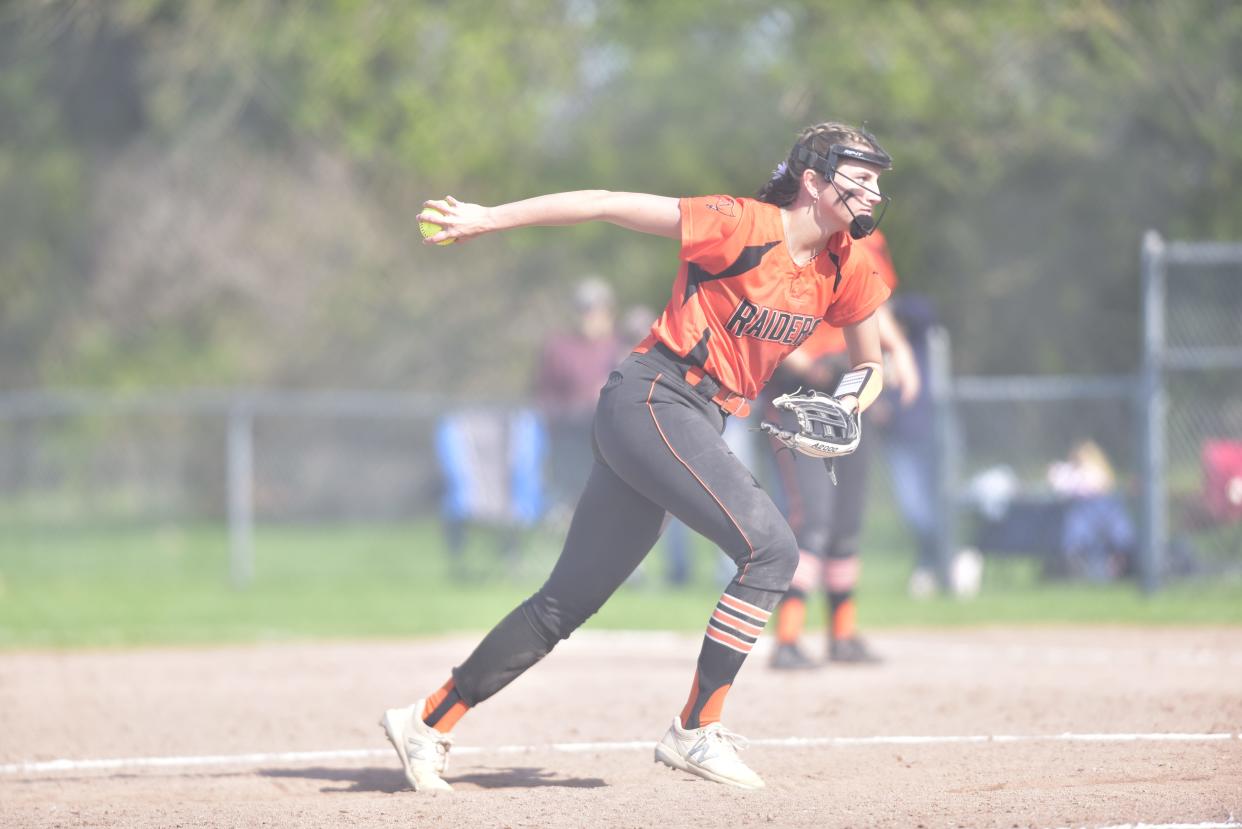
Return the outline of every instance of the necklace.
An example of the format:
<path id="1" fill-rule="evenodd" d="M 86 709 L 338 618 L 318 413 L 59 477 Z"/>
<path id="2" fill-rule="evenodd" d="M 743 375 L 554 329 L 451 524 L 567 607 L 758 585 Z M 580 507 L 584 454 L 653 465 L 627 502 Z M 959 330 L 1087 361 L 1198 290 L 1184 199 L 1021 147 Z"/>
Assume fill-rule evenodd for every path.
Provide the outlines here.
<path id="1" fill-rule="evenodd" d="M 826 251 L 828 245 L 826 242 L 823 247 L 822 247 L 809 258 L 801 267 L 808 267 L 822 254 Z"/>

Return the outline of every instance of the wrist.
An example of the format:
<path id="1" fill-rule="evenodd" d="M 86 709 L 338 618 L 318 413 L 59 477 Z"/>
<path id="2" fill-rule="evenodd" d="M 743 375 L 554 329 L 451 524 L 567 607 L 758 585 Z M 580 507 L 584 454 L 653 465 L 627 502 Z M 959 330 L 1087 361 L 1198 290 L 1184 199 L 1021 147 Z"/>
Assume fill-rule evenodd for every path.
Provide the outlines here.
<path id="1" fill-rule="evenodd" d="M 882 387 L 882 370 L 877 363 L 863 362 L 842 376 L 833 393 L 838 400 L 843 400 L 848 396 L 853 398 L 853 411 L 860 412 L 866 409 L 878 395 Z"/>
<path id="2" fill-rule="evenodd" d="M 505 229 L 501 206 L 485 206 L 483 209 L 480 223 L 482 226 L 482 232 L 493 232 Z"/>

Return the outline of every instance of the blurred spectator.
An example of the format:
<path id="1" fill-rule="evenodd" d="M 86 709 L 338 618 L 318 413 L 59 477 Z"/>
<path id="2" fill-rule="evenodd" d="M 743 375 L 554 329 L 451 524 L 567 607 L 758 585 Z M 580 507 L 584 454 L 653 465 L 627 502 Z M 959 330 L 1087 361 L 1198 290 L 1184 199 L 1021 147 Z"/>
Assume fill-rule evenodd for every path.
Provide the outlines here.
<path id="1" fill-rule="evenodd" d="M 873 420 L 879 427 L 889 467 L 894 496 L 900 511 L 916 540 L 917 556 L 908 584 L 909 594 L 920 599 L 934 594 L 937 588 L 938 512 L 936 501 L 937 453 L 933 407 L 928 382 L 919 385 L 912 399 L 900 401 L 896 390 L 887 390 L 873 410 Z M 930 297 L 915 293 L 899 293 L 889 300 L 888 306 L 910 345 L 920 378 L 929 378 L 929 332 L 938 323 L 935 308 Z"/>
<path id="2" fill-rule="evenodd" d="M 1078 444 L 1071 450 L 1068 460 L 1055 462 L 1050 465 L 1047 473 L 1048 483 L 1055 492 L 1072 497 L 1087 497 L 1105 494 L 1111 492 L 1115 485 L 1115 476 L 1110 463 L 1103 451 L 1095 442 L 1087 440 Z"/>
<path id="3" fill-rule="evenodd" d="M 1106 454 L 1095 442 L 1088 440 L 1075 445 L 1066 460 L 1051 464 L 1047 473 L 1048 482 L 1053 491 L 1067 500 L 1062 528 L 1061 551 L 1064 575 L 1100 582 L 1112 581 L 1127 573 L 1136 550 L 1136 532 L 1132 521 L 1121 498 L 1115 492 L 1115 475 Z"/>
<path id="4" fill-rule="evenodd" d="M 512 570 L 518 566 L 521 547 L 526 535 L 542 514 L 540 461 L 544 453 L 543 433 L 535 413 L 528 410 L 469 409 L 448 412 L 438 420 L 435 433 L 435 446 L 444 487 L 441 514 L 449 556 L 450 575 L 459 581 L 470 578 L 464 555 L 470 525 L 491 527 L 495 530 L 499 554 Z"/>
<path id="5" fill-rule="evenodd" d="M 657 316 L 656 312 L 647 305 L 637 304 L 629 308 L 623 315 L 620 334 L 625 353 L 629 352 L 647 337 Z"/>
<path id="6" fill-rule="evenodd" d="M 1116 490 L 1116 478 L 1106 453 L 1092 440 L 1077 443 L 1065 459 L 1051 463 L 1046 472 L 1047 488 L 1024 491 L 1015 474 L 1006 467 L 996 467 L 976 476 L 968 489 L 980 520 L 975 537 L 976 546 L 991 553 L 1038 554 L 1043 560 L 1045 577 L 1083 579 L 1095 582 L 1111 581 L 1129 573 L 1137 550 L 1136 530 L 1122 497 Z"/>
<path id="7" fill-rule="evenodd" d="M 630 343 L 622 343 L 615 330 L 615 312 L 613 292 L 607 283 L 596 275 L 579 281 L 572 295 L 574 321 L 570 329 L 550 334 L 541 349 L 534 386 L 535 396 L 548 432 L 547 494 L 548 508 L 554 519 L 568 516 L 572 512 L 592 466 L 591 424 L 600 389 Z"/>

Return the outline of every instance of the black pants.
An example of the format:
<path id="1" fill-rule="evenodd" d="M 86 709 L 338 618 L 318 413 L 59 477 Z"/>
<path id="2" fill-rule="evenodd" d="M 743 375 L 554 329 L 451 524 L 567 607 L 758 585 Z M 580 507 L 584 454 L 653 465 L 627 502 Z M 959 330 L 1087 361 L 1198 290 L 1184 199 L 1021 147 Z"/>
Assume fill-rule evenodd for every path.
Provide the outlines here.
<path id="1" fill-rule="evenodd" d="M 869 434 L 864 419 L 864 436 L 855 453 L 834 460 L 838 484 L 833 484 L 823 461 L 783 449 L 776 451 L 775 458 L 779 480 L 786 503 L 785 513 L 796 534 L 800 548 L 822 559 L 845 559 L 859 554 L 868 485 L 870 458 L 875 437 Z M 791 412 L 781 411 L 779 416 L 784 428 L 797 430 L 796 418 Z"/>
<path id="2" fill-rule="evenodd" d="M 770 609 L 788 587 L 797 564 L 798 548 L 793 532 L 772 500 L 721 438 L 726 416 L 710 398 L 716 387 L 710 378 L 696 388 L 684 380 L 686 366 L 663 352 L 630 355 L 611 376 L 601 392 L 594 425 L 595 462 L 573 518 L 560 558 L 544 586 L 495 626 L 465 662 L 454 671 L 455 684 L 464 701 L 472 706 L 490 697 L 549 652 L 604 604 L 656 543 L 666 510 L 712 541 L 733 558 L 739 568 L 730 588 L 751 603 Z"/>

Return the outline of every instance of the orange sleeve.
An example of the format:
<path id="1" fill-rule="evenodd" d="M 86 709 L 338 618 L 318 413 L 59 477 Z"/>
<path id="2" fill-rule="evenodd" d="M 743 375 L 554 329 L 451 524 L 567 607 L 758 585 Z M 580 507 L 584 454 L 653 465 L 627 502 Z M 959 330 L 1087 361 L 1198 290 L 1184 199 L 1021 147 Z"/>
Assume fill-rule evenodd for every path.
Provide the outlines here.
<path id="1" fill-rule="evenodd" d="M 743 207 L 740 201 L 728 195 L 685 197 L 680 200 L 681 216 L 681 259 L 708 267 L 718 262 L 728 264 L 727 242 L 742 222 Z"/>
<path id="2" fill-rule="evenodd" d="M 886 240 L 881 231 L 875 230 L 874 232 L 856 243 L 865 248 L 871 256 L 876 272 L 891 291 L 896 291 L 898 284 L 898 279 Z"/>
<path id="3" fill-rule="evenodd" d="M 889 298 L 891 291 L 883 280 L 871 254 L 856 244 L 851 246 L 848 258 L 842 267 L 843 285 L 823 317 L 827 323 L 837 328 L 859 322 L 867 317 Z"/>

